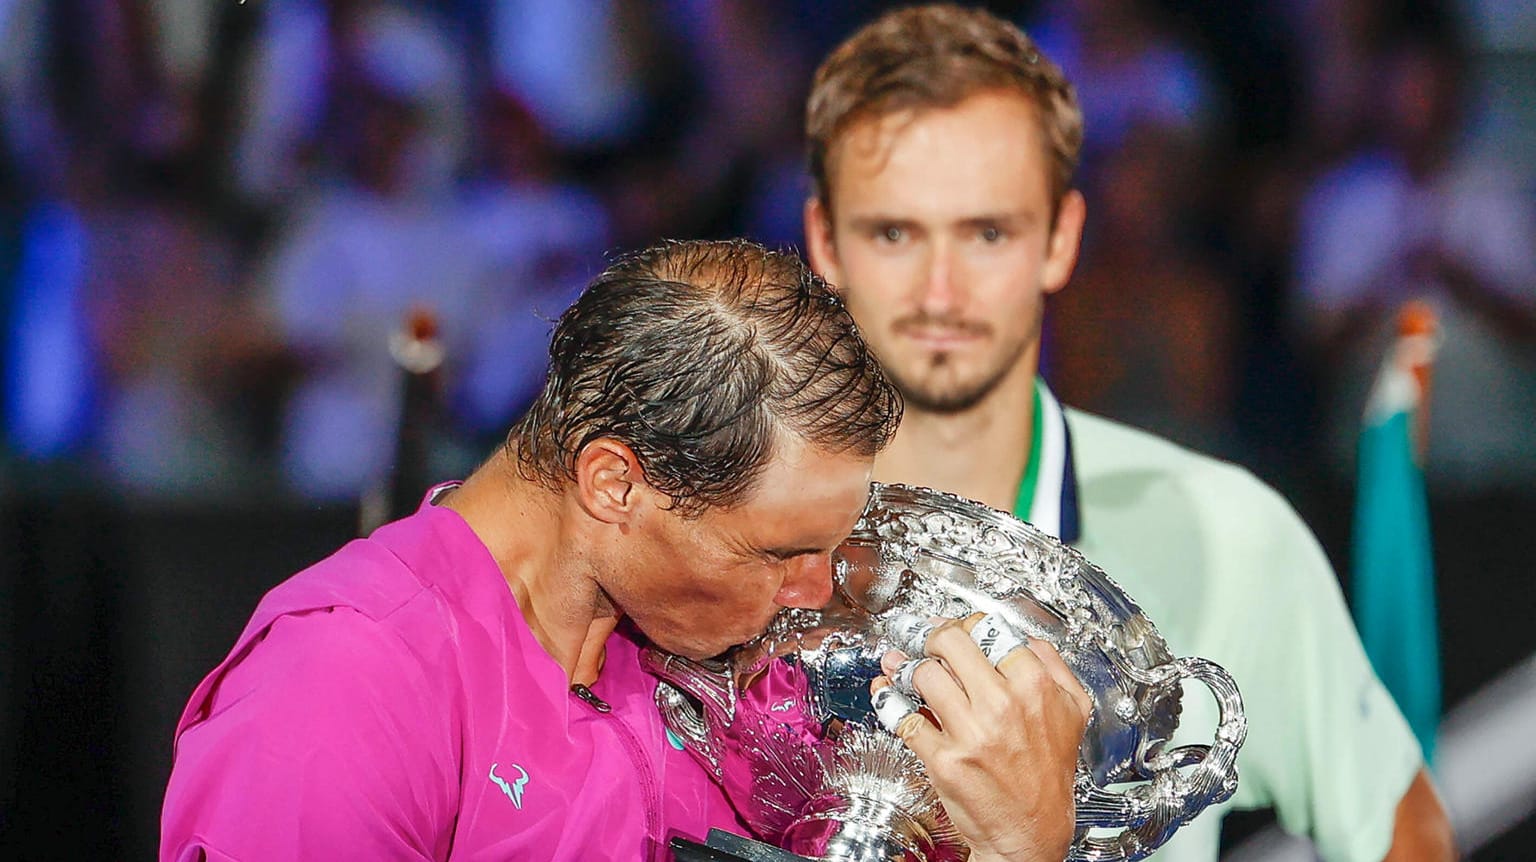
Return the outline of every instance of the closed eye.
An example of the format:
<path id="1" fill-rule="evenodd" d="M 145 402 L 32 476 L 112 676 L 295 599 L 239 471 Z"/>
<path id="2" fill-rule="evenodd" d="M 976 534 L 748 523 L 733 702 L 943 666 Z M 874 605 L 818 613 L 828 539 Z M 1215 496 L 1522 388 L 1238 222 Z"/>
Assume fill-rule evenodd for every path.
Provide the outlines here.
<path id="1" fill-rule="evenodd" d="M 825 549 L 817 548 L 775 548 L 764 550 L 764 555 L 781 562 L 786 562 L 799 557 L 826 553 Z"/>

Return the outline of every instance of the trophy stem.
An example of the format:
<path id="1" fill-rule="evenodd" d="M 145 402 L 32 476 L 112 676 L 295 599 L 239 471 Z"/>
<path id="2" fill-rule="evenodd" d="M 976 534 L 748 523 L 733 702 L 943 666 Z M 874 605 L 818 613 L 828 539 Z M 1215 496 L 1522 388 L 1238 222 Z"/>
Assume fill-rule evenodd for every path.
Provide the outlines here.
<path id="1" fill-rule="evenodd" d="M 927 855 L 934 843 L 926 831 L 914 818 L 890 802 L 861 796 L 839 797 L 824 795 L 810 801 L 798 819 L 784 833 L 783 846 L 790 851 L 824 862 L 938 862 Z"/>

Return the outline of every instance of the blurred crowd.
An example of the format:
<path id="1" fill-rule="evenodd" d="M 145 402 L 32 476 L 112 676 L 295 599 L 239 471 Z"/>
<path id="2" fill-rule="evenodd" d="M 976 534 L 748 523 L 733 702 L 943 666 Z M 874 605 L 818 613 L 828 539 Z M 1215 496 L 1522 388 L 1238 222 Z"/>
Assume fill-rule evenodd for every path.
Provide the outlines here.
<path id="1" fill-rule="evenodd" d="M 613 253 L 667 237 L 746 235 L 775 246 L 801 244 L 803 100 L 815 62 L 840 38 L 891 3 L 845 0 L 0 0 L 0 274 L 5 460 L 22 471 L 68 468 L 119 493 L 155 498 L 226 499 L 259 492 L 327 502 L 354 500 L 390 467 L 400 384 L 388 340 L 414 308 L 434 313 L 446 348 L 444 472 L 464 472 L 498 440 L 541 383 L 548 324 Z M 1091 215 L 1076 278 L 1049 306 L 1045 372 L 1065 400 L 1270 472 L 1320 469 L 1346 477 L 1367 388 L 1406 298 L 1428 297 L 1444 325 L 1429 437 L 1429 477 L 1442 490 L 1530 487 L 1536 473 L 1536 194 L 1525 167 L 1470 135 L 1482 103 L 1477 50 L 1460 7 L 1447 0 L 1045 0 L 986 4 L 1022 24 L 1078 85 L 1088 131 L 1081 176 Z"/>

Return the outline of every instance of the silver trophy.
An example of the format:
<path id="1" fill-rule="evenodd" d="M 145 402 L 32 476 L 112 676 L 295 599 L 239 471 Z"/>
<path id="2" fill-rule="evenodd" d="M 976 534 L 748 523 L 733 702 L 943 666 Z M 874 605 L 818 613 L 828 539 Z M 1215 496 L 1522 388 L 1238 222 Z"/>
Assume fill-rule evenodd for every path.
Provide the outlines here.
<path id="1" fill-rule="evenodd" d="M 712 662 L 694 662 L 651 648 L 641 654 L 647 668 L 662 678 L 656 697 L 667 724 L 716 779 L 756 836 L 799 856 L 831 862 L 948 862 L 969 856 L 913 753 L 877 721 L 868 688 L 887 649 L 904 647 L 902 627 L 929 616 L 956 618 L 983 611 L 1013 630 L 1052 643 L 1090 695 L 1095 708 L 1080 750 L 1075 786 L 1077 832 L 1069 860 L 1135 860 L 1144 858 L 1202 810 L 1231 796 L 1237 785 L 1235 761 L 1247 731 L 1238 690 L 1224 669 L 1202 658 L 1175 658 L 1140 608 L 1113 581 L 1078 552 L 1006 513 L 933 489 L 875 483 L 870 504 L 851 535 L 833 555 L 835 592 L 825 609 L 782 611 L 763 636 Z M 1210 687 L 1218 706 L 1218 723 L 1211 745 L 1171 746 L 1185 680 L 1198 680 Z"/>

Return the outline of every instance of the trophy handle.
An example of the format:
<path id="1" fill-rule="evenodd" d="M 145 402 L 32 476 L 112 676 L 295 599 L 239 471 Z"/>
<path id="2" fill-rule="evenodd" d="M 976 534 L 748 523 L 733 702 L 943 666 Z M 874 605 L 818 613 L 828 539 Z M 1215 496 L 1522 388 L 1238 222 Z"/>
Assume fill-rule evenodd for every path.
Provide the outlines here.
<path id="1" fill-rule="evenodd" d="M 1240 694 L 1230 675 L 1218 665 L 1196 656 L 1175 659 L 1170 684 L 1195 679 L 1209 687 L 1218 704 L 1218 721 L 1211 745 L 1185 745 L 1163 752 L 1160 742 L 1149 748 L 1146 763 L 1154 771 L 1151 779 L 1120 794 L 1098 787 L 1080 771 L 1078 777 L 1077 825 L 1086 836 L 1075 842 L 1068 858 L 1074 862 L 1130 862 L 1144 858 L 1169 839 L 1174 831 L 1209 806 L 1227 800 L 1237 788 L 1236 758 L 1248 730 Z M 1094 827 L 1123 827 L 1120 833 L 1107 837 L 1087 836 L 1086 829 Z"/>
<path id="2" fill-rule="evenodd" d="M 736 699 L 731 679 L 727 672 L 712 670 L 696 662 L 646 646 L 641 650 L 640 659 L 643 669 L 661 678 L 654 697 L 667 728 L 681 739 L 687 749 L 707 767 L 718 780 L 722 775 L 721 754 L 709 731 L 709 726 L 726 727 L 734 716 Z"/>

